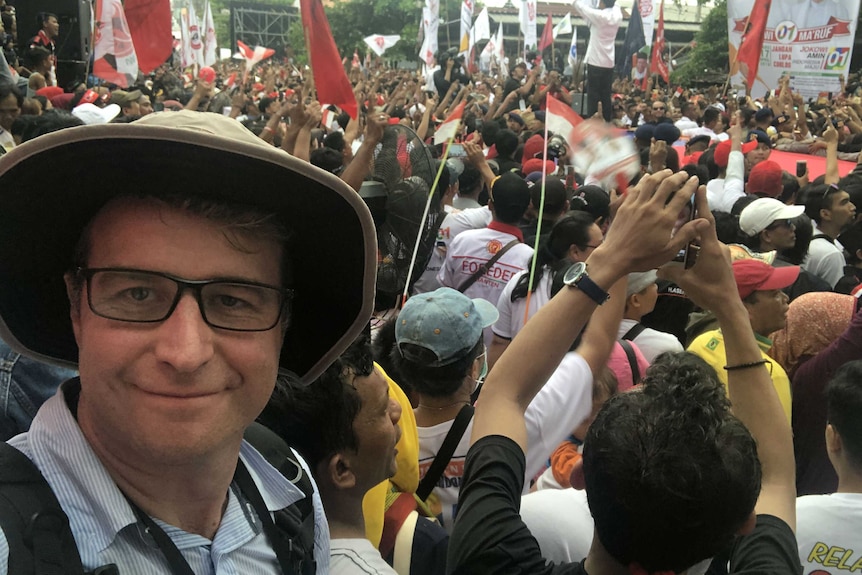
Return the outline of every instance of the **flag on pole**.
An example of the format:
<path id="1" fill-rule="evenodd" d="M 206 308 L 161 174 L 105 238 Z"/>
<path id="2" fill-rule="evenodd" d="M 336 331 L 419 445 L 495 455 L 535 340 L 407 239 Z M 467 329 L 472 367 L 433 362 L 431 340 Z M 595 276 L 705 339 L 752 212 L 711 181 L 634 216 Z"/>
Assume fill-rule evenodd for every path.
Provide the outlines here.
<path id="1" fill-rule="evenodd" d="M 181 64 L 183 68 L 191 66 L 192 64 L 189 60 L 191 53 L 190 37 L 188 11 L 187 8 L 182 8 L 180 14 L 181 21 L 180 25 L 181 29 Z"/>
<path id="2" fill-rule="evenodd" d="M 146 74 L 151 72 L 166 61 L 170 56 L 173 48 L 172 23 L 170 4 L 170 0 L 125 0 L 124 9 L 132 41 L 137 57 L 139 69 Z"/>
<path id="3" fill-rule="evenodd" d="M 459 34 L 460 42 L 459 51 L 462 53 L 467 52 L 469 40 L 469 35 L 472 24 L 473 4 L 474 4 L 473 0 L 462 0 L 461 5 Z"/>
<path id="4" fill-rule="evenodd" d="M 769 15 L 772 0 L 756 0 L 747 21 L 737 52 L 737 61 L 740 66 L 740 70 L 745 78 L 748 91 L 750 91 L 757 76 L 764 39 L 767 19 Z"/>
<path id="5" fill-rule="evenodd" d="M 541 57 L 542 52 L 553 44 L 553 25 L 552 16 L 548 14 L 541 38 L 539 41 L 538 45 L 539 59 Z"/>
<path id="6" fill-rule="evenodd" d="M 665 48 L 663 11 L 664 1 L 662 0 L 660 6 L 659 19 L 656 31 L 656 37 L 652 47 L 651 61 L 650 66 L 650 74 L 658 74 L 664 79 L 665 83 L 669 83 L 669 73 L 668 66 L 663 57 Z"/>
<path id="7" fill-rule="evenodd" d="M 490 21 L 487 6 L 480 13 L 476 20 L 474 27 L 475 31 L 474 40 L 476 42 L 483 40 L 488 40 L 491 38 L 490 27 Z"/>
<path id="8" fill-rule="evenodd" d="M 213 66 L 217 60 L 217 42 L 211 7 L 209 0 L 205 3 L 204 22 L 204 40 L 203 57 L 202 62 L 204 66 Z"/>
<path id="9" fill-rule="evenodd" d="M 341 63 L 341 57 L 332 36 L 321 0 L 301 0 L 300 5 L 307 48 L 315 78 L 315 84 L 319 98 L 337 106 L 349 114 L 351 118 L 356 119 L 358 115 L 358 107 L 352 86 Z"/>
<path id="10" fill-rule="evenodd" d="M 193 2 L 190 1 L 188 5 L 189 31 L 189 39 L 190 53 L 189 60 L 191 65 L 202 65 L 203 57 L 203 42 L 201 36 L 201 32 L 200 23 L 196 15 Z"/>
<path id="11" fill-rule="evenodd" d="M 569 62 L 573 70 L 575 70 L 577 63 L 578 56 L 577 53 L 577 29 L 573 27 L 572 35 L 568 57 Z"/>
<path id="12" fill-rule="evenodd" d="M 568 142 L 572 149 L 572 142 L 571 138 L 575 127 L 583 121 L 583 118 L 578 114 L 569 106 L 553 97 L 548 94 L 546 106 L 546 126 L 549 131 L 558 134 Z"/>
<path id="13" fill-rule="evenodd" d="M 537 0 L 524 0 L 520 10 L 521 31 L 524 36 L 524 47 L 535 47 L 537 43 Z"/>
<path id="14" fill-rule="evenodd" d="M 465 107 L 466 102 L 461 102 L 438 128 L 435 132 L 434 137 L 434 144 L 437 145 L 453 139 L 457 134 Z"/>
<path id="15" fill-rule="evenodd" d="M 631 76 L 632 60 L 639 50 L 646 45 L 640 11 L 637 9 L 633 9 L 625 35 L 623 49 L 620 53 L 616 68 L 618 73 L 623 76 L 627 77 Z"/>
<path id="16" fill-rule="evenodd" d="M 508 77 L 508 68 L 506 62 L 502 24 L 501 22 L 498 26 L 497 35 L 496 39 L 494 43 L 495 52 L 494 56 L 497 61 L 500 75 L 503 77 Z"/>
<path id="17" fill-rule="evenodd" d="M 246 65 L 243 77 L 243 85 L 251 71 L 256 64 L 261 61 L 272 56 L 276 51 L 273 49 L 257 46 L 253 49 L 238 39 L 237 44 L 238 48 L 241 54 L 246 60 Z"/>
<path id="18" fill-rule="evenodd" d="M 571 13 L 567 13 L 565 17 L 554 27 L 553 31 L 553 35 L 554 39 L 561 35 L 570 34 L 573 30 L 571 22 Z"/>
<path id="19" fill-rule="evenodd" d="M 400 39 L 400 35 L 378 35 L 372 35 L 364 38 L 364 41 L 377 56 L 382 56 L 385 51 L 395 45 Z"/>
<path id="20" fill-rule="evenodd" d="M 420 53 L 420 57 L 427 66 L 433 65 L 434 55 L 438 49 L 438 40 L 437 40 L 439 21 L 438 15 L 434 13 L 432 9 L 427 6 L 423 8 L 424 39 Z M 439 4 L 434 0 L 434 3 L 439 10 Z"/>
<path id="21" fill-rule="evenodd" d="M 354 50 L 353 58 L 351 63 L 351 67 L 354 68 L 361 68 L 361 64 L 360 59 L 358 55 L 358 51 Z"/>
<path id="22" fill-rule="evenodd" d="M 120 0 L 97 0 L 94 14 L 95 24 L 95 30 L 93 75 L 124 88 L 128 87 L 137 78 L 138 70 L 137 58 L 122 5 Z"/>

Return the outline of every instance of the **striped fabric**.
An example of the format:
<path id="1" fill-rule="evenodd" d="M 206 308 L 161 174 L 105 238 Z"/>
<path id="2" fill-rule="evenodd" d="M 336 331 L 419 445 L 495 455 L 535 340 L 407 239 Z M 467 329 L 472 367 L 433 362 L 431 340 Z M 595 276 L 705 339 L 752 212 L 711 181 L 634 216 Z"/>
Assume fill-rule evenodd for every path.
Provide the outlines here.
<path id="1" fill-rule="evenodd" d="M 150 536 L 145 533 L 123 495 L 89 446 L 61 395 L 64 386 L 39 409 L 29 432 L 13 438 L 9 443 L 30 457 L 47 479 L 67 515 L 85 568 L 89 570 L 115 562 L 123 575 L 170 573 L 168 564 Z M 186 532 L 155 519 L 177 546 L 196 575 L 278 574 L 280 570 L 275 554 L 267 542 L 261 523 L 250 505 L 236 487 L 232 485 L 222 522 L 213 540 Z M 287 507 L 302 497 L 302 492 L 282 476 L 251 446 L 243 442 L 240 454 L 259 489 L 268 508 L 273 511 Z M 318 574 L 329 573 L 329 532 L 322 505 L 315 486 L 314 503 L 315 525 L 315 556 Z M 0 530 L 0 575 L 6 575 L 8 570 L 8 542 Z"/>

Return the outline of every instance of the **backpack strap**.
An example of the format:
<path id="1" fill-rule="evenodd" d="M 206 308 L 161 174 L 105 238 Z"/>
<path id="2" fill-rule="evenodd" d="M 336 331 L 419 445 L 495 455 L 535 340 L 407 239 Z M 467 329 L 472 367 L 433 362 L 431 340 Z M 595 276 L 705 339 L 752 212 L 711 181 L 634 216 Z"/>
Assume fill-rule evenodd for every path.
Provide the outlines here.
<path id="1" fill-rule="evenodd" d="M 625 333 L 620 339 L 623 340 L 631 341 L 637 338 L 646 328 L 643 324 L 637 323 Z"/>
<path id="2" fill-rule="evenodd" d="M 637 358 L 632 345 L 629 341 L 623 340 L 619 340 L 620 345 L 623 347 L 629 363 L 632 374 L 632 379 L 633 385 L 638 385 L 641 380 L 641 376 Z"/>
<path id="3" fill-rule="evenodd" d="M 477 281 L 481 277 L 486 274 L 491 267 L 509 250 L 517 244 L 521 242 L 516 238 L 508 243 L 499 250 L 486 262 L 481 266 L 466 280 L 456 289 L 460 292 L 463 293 Z"/>
<path id="4" fill-rule="evenodd" d="M 316 563 L 314 556 L 315 521 L 313 503 L 314 489 L 311 480 L 287 443 L 273 431 L 259 423 L 254 422 L 245 431 L 244 438 L 274 467 L 286 478 L 303 492 L 305 497 L 287 508 L 274 512 L 275 525 L 289 548 L 296 575 L 308 575 L 316 572 Z"/>
<path id="5" fill-rule="evenodd" d="M 431 465 L 416 490 L 416 495 L 421 501 L 425 501 L 442 475 L 473 416 L 474 410 L 473 406 L 468 404 L 462 407 L 454 421 Z"/>
<path id="6" fill-rule="evenodd" d="M 813 235 L 810 241 L 813 241 L 819 239 L 824 239 L 833 244 L 834 246 L 834 239 L 826 235 L 826 234 L 821 233 L 819 234 Z"/>
<path id="7" fill-rule="evenodd" d="M 9 546 L 8 573 L 15 575 L 33 573 L 40 575 L 83 575 L 84 570 L 68 520 L 49 484 L 34 463 L 24 454 L 3 441 L 0 445 L 0 523 Z"/>

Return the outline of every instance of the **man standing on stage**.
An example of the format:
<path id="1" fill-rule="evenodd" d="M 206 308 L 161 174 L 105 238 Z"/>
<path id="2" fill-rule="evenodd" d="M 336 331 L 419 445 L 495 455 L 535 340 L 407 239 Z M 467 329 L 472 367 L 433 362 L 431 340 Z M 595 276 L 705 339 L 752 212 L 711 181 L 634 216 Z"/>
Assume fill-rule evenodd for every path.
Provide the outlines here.
<path id="1" fill-rule="evenodd" d="M 615 0 L 598 0 L 598 7 L 593 7 L 591 0 L 576 0 L 573 7 L 587 22 L 590 29 L 590 37 L 585 58 L 587 69 L 587 98 L 588 116 L 594 116 L 598 109 L 598 102 L 602 103 L 602 113 L 606 122 L 610 122 L 612 114 L 611 93 L 615 61 L 615 39 L 623 17 L 622 9 L 615 5 Z"/>

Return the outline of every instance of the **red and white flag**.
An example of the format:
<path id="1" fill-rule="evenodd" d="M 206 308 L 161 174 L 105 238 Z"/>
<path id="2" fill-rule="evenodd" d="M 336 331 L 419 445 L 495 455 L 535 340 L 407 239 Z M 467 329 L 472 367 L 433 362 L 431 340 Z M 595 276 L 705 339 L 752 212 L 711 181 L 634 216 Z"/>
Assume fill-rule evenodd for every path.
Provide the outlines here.
<path id="1" fill-rule="evenodd" d="M 434 144 L 437 145 L 452 140 L 457 134 L 465 107 L 466 102 L 461 102 L 438 128 L 434 135 Z"/>
<path id="2" fill-rule="evenodd" d="M 301 0 L 300 4 L 301 14 L 307 49 L 314 74 L 317 92 L 319 100 L 329 102 L 341 108 L 352 118 L 356 119 L 358 115 L 358 107 L 353 89 L 341 61 L 341 57 L 332 35 L 321 0 Z"/>
<path id="3" fill-rule="evenodd" d="M 97 0 L 94 15 L 95 22 L 94 39 L 94 55 L 93 74 L 98 77 L 121 87 L 126 88 L 137 79 L 138 71 L 137 58 L 122 5 L 120 0 Z"/>
<path id="4" fill-rule="evenodd" d="M 261 61 L 270 57 L 275 54 L 275 49 L 267 48 L 261 46 L 257 46 L 253 49 L 241 41 L 237 40 L 237 45 L 242 55 L 246 61 L 246 66 L 243 78 L 243 84 L 254 66 Z"/>
<path id="5" fill-rule="evenodd" d="M 395 45 L 400 39 L 400 35 L 382 35 L 376 34 L 364 38 L 364 41 L 377 56 L 382 56 L 385 51 Z"/>
<path id="6" fill-rule="evenodd" d="M 748 91 L 750 92 L 756 78 L 765 36 L 766 24 L 771 6 L 771 0 L 756 0 L 746 24 L 737 52 L 737 60 L 740 70 L 745 77 Z"/>
<path id="7" fill-rule="evenodd" d="M 583 118 L 578 114 L 569 106 L 548 94 L 546 106 L 546 126 L 548 131 L 561 136 L 572 146 L 572 136 L 575 126 L 583 122 Z"/>
<path id="8" fill-rule="evenodd" d="M 217 41 L 211 7 L 211 3 L 207 1 L 205 6 L 204 19 L 204 40 L 202 56 L 202 64 L 205 66 L 213 66 L 217 60 Z"/>
<path id="9" fill-rule="evenodd" d="M 170 5 L 170 0 L 125 0 L 124 9 L 130 33 L 137 57 L 138 66 L 143 73 L 148 74 L 166 61 L 171 55 L 174 45 L 174 40 L 172 34 L 172 19 Z"/>
<path id="10" fill-rule="evenodd" d="M 189 2 L 188 7 L 188 19 L 189 41 L 190 52 L 188 57 L 189 65 L 202 65 L 203 59 L 203 40 L 201 36 L 201 30 L 200 23 L 195 12 L 193 2 Z"/>
<path id="11" fill-rule="evenodd" d="M 549 13 L 544 27 L 543 32 L 538 44 L 539 57 L 541 58 L 541 54 L 545 49 L 553 44 L 553 22 L 552 17 Z"/>
<path id="12" fill-rule="evenodd" d="M 656 30 L 656 37 L 652 47 L 651 61 L 650 66 L 650 74 L 659 74 L 666 83 L 669 83 L 669 72 L 667 63 L 663 57 L 665 49 L 664 24 L 663 14 L 664 0 L 662 0 L 660 7 L 659 18 L 658 24 Z"/>

